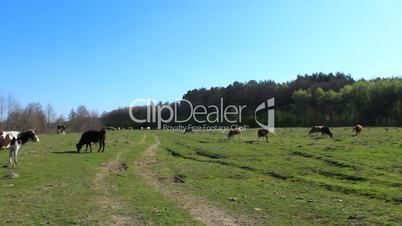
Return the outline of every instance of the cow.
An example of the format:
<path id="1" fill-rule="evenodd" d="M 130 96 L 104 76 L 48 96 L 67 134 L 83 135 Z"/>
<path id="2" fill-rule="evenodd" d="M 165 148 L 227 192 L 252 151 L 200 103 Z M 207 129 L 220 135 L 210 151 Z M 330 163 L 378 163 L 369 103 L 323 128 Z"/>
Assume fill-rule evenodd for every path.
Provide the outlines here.
<path id="1" fill-rule="evenodd" d="M 323 126 L 321 131 L 322 135 L 325 135 L 323 136 L 329 135 L 331 139 L 333 137 L 333 133 L 330 131 L 329 127 L 325 126 Z"/>
<path id="2" fill-rule="evenodd" d="M 314 126 L 310 129 L 309 134 L 310 135 L 314 133 L 322 133 L 322 128 L 325 126 Z"/>
<path id="3" fill-rule="evenodd" d="M 14 137 L 18 137 L 18 133 L 19 134 L 21 133 L 17 131 L 0 131 L 0 149 L 5 149 L 9 148 L 10 145 L 13 138 Z"/>
<path id="4" fill-rule="evenodd" d="M 356 134 L 355 136 L 360 136 L 363 131 L 363 126 L 358 124 L 359 125 L 355 125 L 353 128 L 353 132 L 354 130 Z"/>
<path id="5" fill-rule="evenodd" d="M 89 145 L 90 148 L 91 153 L 92 152 L 92 148 L 91 143 L 99 143 L 99 147 L 98 152 L 100 152 L 102 148 L 102 152 L 104 152 L 105 146 L 106 131 L 103 129 L 99 130 L 101 131 L 90 130 L 83 133 L 79 141 L 76 145 L 77 151 L 79 153 L 83 145 L 86 145 L 86 150 L 84 150 L 87 151 Z"/>
<path id="6" fill-rule="evenodd" d="M 60 125 L 62 124 L 58 125 L 57 126 L 57 132 L 58 134 L 62 134 L 65 135 L 66 125 Z"/>
<path id="7" fill-rule="evenodd" d="M 320 125 L 322 126 L 314 126 L 310 129 L 309 134 L 310 135 L 314 133 L 320 133 L 324 136 L 325 135 L 329 135 L 332 139 L 333 134 L 332 133 L 328 127 L 324 125 Z"/>
<path id="8" fill-rule="evenodd" d="M 17 137 L 13 136 L 12 140 L 9 147 L 9 165 L 12 166 L 18 163 L 17 156 L 18 158 L 18 152 L 23 145 L 29 141 L 38 142 L 40 141 L 39 137 L 36 134 L 34 130 L 30 130 L 26 132 L 19 133 Z"/>
<path id="9" fill-rule="evenodd" d="M 228 140 L 229 139 L 235 136 L 235 135 L 239 135 L 241 136 L 243 132 L 243 128 L 241 127 L 236 127 L 238 128 L 233 128 L 229 130 L 228 136 Z"/>
<path id="10" fill-rule="evenodd" d="M 258 128 L 257 134 L 259 139 L 261 138 L 265 138 L 266 142 L 268 142 L 268 137 L 269 131 L 266 129 L 260 128 L 259 130 Z"/>

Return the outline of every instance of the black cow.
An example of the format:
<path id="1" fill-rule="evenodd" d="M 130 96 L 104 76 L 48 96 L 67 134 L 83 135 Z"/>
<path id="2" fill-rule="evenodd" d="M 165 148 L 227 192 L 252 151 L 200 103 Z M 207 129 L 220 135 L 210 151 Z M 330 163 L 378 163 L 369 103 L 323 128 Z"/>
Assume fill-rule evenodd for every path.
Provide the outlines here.
<path id="1" fill-rule="evenodd" d="M 269 131 L 266 129 L 261 129 L 263 128 L 259 129 L 258 130 L 257 132 L 259 140 L 261 138 L 265 138 L 268 143 L 268 137 Z"/>
<path id="2" fill-rule="evenodd" d="M 77 149 L 78 154 L 79 153 L 83 145 L 86 145 L 86 150 L 87 152 L 88 146 L 90 147 L 90 151 L 92 152 L 92 148 L 91 143 L 99 143 L 99 147 L 98 152 L 100 152 L 102 148 L 102 152 L 104 152 L 105 146 L 106 131 L 103 129 L 99 131 L 90 130 L 83 133 L 80 140 L 76 145 Z"/>

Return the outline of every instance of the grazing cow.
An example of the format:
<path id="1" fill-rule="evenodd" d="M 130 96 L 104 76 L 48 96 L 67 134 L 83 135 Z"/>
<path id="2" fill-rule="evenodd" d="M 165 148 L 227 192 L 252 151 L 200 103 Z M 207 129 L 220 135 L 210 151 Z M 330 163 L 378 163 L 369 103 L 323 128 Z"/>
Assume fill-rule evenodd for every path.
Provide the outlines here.
<path id="1" fill-rule="evenodd" d="M 353 131 L 357 132 L 356 133 L 356 136 L 360 136 L 363 131 L 363 126 L 361 125 L 357 125 L 353 127 Z"/>
<path id="2" fill-rule="evenodd" d="M 329 128 L 326 126 L 322 125 L 320 126 L 314 126 L 310 129 L 309 134 L 310 135 L 314 133 L 321 133 L 323 135 L 328 135 L 332 138 L 333 135 Z"/>
<path id="3" fill-rule="evenodd" d="M 18 137 L 18 134 L 21 132 L 15 131 L 0 131 L 0 149 L 5 149 L 9 148 L 10 145 L 13 138 L 14 137 Z"/>
<path id="4" fill-rule="evenodd" d="M 241 127 L 237 127 L 239 128 L 234 128 L 230 129 L 228 135 L 228 139 L 229 139 L 235 136 L 236 135 L 242 135 L 243 131 L 243 128 Z"/>
<path id="5" fill-rule="evenodd" d="M 91 153 L 92 152 L 92 148 L 91 143 L 99 143 L 99 147 L 98 152 L 100 152 L 102 148 L 102 152 L 104 152 L 105 146 L 106 131 L 103 129 L 99 130 L 101 131 L 96 131 L 92 130 L 84 132 L 81 137 L 79 142 L 76 144 L 77 152 L 79 153 L 83 145 L 86 145 L 86 150 L 84 151 L 87 151 L 89 145 L 90 148 Z"/>
<path id="6" fill-rule="evenodd" d="M 310 129 L 309 134 L 310 135 L 314 133 L 322 133 L 322 130 L 324 126 L 314 126 Z"/>
<path id="7" fill-rule="evenodd" d="M 257 132 L 259 140 L 261 138 L 265 138 L 267 143 L 268 141 L 268 137 L 269 131 L 266 129 L 261 128 L 260 130 L 259 128 Z"/>
<path id="8" fill-rule="evenodd" d="M 330 131 L 329 127 L 325 126 L 323 126 L 321 131 L 322 135 L 329 135 L 331 139 L 333 137 L 333 133 Z"/>
<path id="9" fill-rule="evenodd" d="M 18 163 L 17 158 L 19 149 L 27 142 L 31 140 L 31 141 L 38 142 L 40 141 L 34 130 L 29 130 L 31 131 L 23 132 L 18 134 L 18 137 L 13 137 L 9 148 L 9 162 L 10 166 L 11 166 Z"/>
<path id="10" fill-rule="evenodd" d="M 58 125 L 57 126 L 57 133 L 60 134 L 60 133 L 64 135 L 65 135 L 66 125 L 60 125 L 62 124 Z"/>

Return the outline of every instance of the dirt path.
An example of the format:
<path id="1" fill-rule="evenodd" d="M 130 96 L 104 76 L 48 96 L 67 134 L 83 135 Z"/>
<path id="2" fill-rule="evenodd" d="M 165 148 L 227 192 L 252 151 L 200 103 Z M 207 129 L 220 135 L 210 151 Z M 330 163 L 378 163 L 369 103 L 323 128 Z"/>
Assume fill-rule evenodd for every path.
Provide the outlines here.
<path id="1" fill-rule="evenodd" d="M 150 146 L 143 154 L 142 158 L 135 163 L 139 174 L 143 177 L 144 181 L 149 185 L 154 187 L 164 195 L 173 200 L 181 207 L 185 209 L 196 219 L 207 225 L 217 226 L 226 225 L 224 226 L 244 225 L 248 225 L 245 220 L 230 215 L 223 210 L 212 205 L 204 198 L 195 196 L 191 194 L 185 193 L 174 188 L 174 186 L 162 183 L 150 168 L 152 164 L 157 163 L 156 156 L 156 151 L 160 143 L 158 137 L 156 137 L 155 143 Z"/>
<path id="2" fill-rule="evenodd" d="M 117 154 L 114 158 L 107 162 L 103 163 L 101 168 L 96 175 L 94 180 L 95 190 L 100 194 L 96 201 L 97 206 L 100 212 L 106 214 L 112 212 L 117 209 L 122 208 L 120 201 L 112 195 L 113 189 L 106 181 L 107 176 L 114 172 L 123 171 L 127 169 L 127 165 L 120 160 L 121 156 L 125 152 L 123 151 Z M 112 214 L 105 222 L 100 222 L 100 225 L 140 225 L 140 223 L 136 223 L 136 220 L 131 217 Z M 139 145 L 144 143 L 146 139 L 146 135 L 144 135 L 140 141 L 134 145 Z"/>

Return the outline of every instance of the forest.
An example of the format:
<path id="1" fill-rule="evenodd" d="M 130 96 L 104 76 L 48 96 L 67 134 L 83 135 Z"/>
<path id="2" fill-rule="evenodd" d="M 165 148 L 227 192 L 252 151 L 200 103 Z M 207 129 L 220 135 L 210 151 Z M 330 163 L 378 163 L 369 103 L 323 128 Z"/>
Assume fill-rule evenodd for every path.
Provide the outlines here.
<path id="1" fill-rule="evenodd" d="M 242 118 L 238 120 L 238 125 L 252 127 L 257 127 L 254 109 L 263 102 L 273 97 L 275 98 L 275 127 L 302 127 L 316 125 L 341 126 L 350 126 L 356 124 L 361 124 L 367 126 L 402 126 L 402 77 L 397 77 L 354 80 L 350 75 L 338 72 L 329 74 L 318 73 L 299 75 L 292 81 L 280 83 L 270 80 L 258 81 L 252 80 L 245 82 L 235 82 L 225 87 L 200 88 L 187 91 L 182 97 L 194 105 L 219 105 L 222 98 L 225 105 L 247 106 L 242 113 Z M 20 130 L 35 129 L 41 132 L 53 131 L 56 125 L 66 123 L 69 131 L 80 131 L 99 128 L 104 126 L 140 128 L 149 126 L 155 128 L 157 124 L 153 122 L 137 123 L 133 122 L 129 116 L 128 107 L 118 109 L 100 114 L 95 111 L 91 111 L 83 105 L 71 110 L 67 116 L 57 116 L 56 111 L 50 103 L 45 106 L 38 102 L 30 103 L 22 107 L 14 96 L 10 95 L 8 97 L 0 96 L 0 130 Z M 179 103 L 165 103 L 159 102 L 154 105 L 177 105 L 177 119 L 186 118 L 190 110 L 187 104 Z M 134 114 L 140 118 L 146 118 L 147 112 L 147 106 L 137 106 L 132 108 Z M 267 116 L 263 111 L 256 116 L 260 122 L 267 121 Z M 200 124 L 190 119 L 187 123 L 179 124 L 183 126 Z M 233 124 L 228 122 L 210 123 L 219 126 Z M 168 118 L 168 112 L 162 112 L 162 118 Z M 174 121 L 168 124 L 174 127 Z"/>
<path id="2" fill-rule="evenodd" d="M 341 126 L 350 126 L 356 124 L 360 124 L 368 126 L 402 126 L 402 81 L 401 77 L 385 78 L 377 78 L 369 80 L 361 79 L 356 81 L 348 74 L 339 72 L 326 74 L 321 72 L 312 74 L 298 75 L 295 80 L 283 83 L 277 83 L 271 80 L 259 81 L 251 80 L 247 82 L 235 82 L 225 87 L 202 88 L 190 90 L 181 97 L 196 105 L 219 105 L 222 97 L 226 104 L 237 105 L 248 105 L 240 123 L 238 124 L 256 128 L 254 109 L 260 104 L 270 98 L 275 97 L 275 119 L 277 127 L 296 127 L 316 125 Z M 149 126 L 154 127 L 156 123 L 135 124 L 128 116 L 128 107 L 114 110 L 103 114 L 101 118 L 103 124 L 120 127 L 131 127 L 138 128 L 142 126 Z M 138 106 L 133 108 L 135 115 L 146 117 L 146 106 Z M 187 105 L 178 104 L 178 117 L 187 115 L 188 109 Z M 261 121 L 267 118 L 264 114 L 256 116 Z M 186 124 L 197 125 L 195 121 L 190 121 Z M 161 103 L 156 103 L 156 105 L 168 104 L 173 105 L 174 103 Z M 162 116 L 167 113 L 162 111 Z"/>

